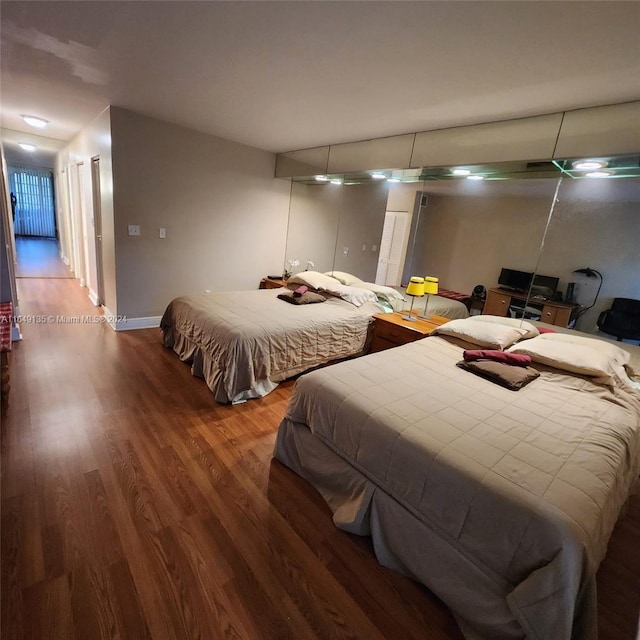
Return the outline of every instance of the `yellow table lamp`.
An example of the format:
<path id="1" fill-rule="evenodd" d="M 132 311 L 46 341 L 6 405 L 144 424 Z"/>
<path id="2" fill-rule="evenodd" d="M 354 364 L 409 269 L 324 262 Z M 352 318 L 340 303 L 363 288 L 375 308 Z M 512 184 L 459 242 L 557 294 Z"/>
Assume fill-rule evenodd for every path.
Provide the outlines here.
<path id="1" fill-rule="evenodd" d="M 402 316 L 403 319 L 413 321 L 417 319 L 411 315 L 413 307 L 414 298 L 423 296 L 425 292 L 425 280 L 421 277 L 415 276 L 411 278 L 406 290 L 407 295 L 411 296 L 411 304 L 409 314 Z"/>
<path id="2" fill-rule="evenodd" d="M 426 301 L 424 311 L 424 313 L 419 315 L 420 318 L 426 319 L 430 319 L 430 317 L 427 310 L 429 301 L 429 294 L 438 294 L 438 285 L 439 281 L 437 277 L 425 276 L 424 281 L 424 292 L 426 295 Z"/>

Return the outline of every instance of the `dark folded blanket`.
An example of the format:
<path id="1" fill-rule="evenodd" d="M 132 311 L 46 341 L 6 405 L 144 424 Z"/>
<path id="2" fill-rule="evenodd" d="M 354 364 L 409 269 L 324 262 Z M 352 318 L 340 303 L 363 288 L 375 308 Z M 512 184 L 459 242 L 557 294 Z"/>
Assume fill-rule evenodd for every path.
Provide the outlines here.
<path id="1" fill-rule="evenodd" d="M 525 354 L 508 353 L 500 350 L 476 349 L 472 350 L 465 350 L 463 353 L 463 357 L 466 362 L 472 362 L 478 360 L 490 360 L 520 366 L 526 366 L 531 364 L 532 360 L 530 356 Z"/>
<path id="2" fill-rule="evenodd" d="M 515 366 L 502 362 L 498 362 L 491 360 L 480 360 L 469 362 L 462 361 L 456 364 L 461 368 L 483 377 L 509 389 L 517 391 L 541 375 L 534 368 L 525 366 Z"/>
<path id="3" fill-rule="evenodd" d="M 301 305 L 325 302 L 326 298 L 319 294 L 310 291 L 305 291 L 302 295 L 294 296 L 295 292 L 279 294 L 277 297 L 286 302 L 296 305 Z"/>

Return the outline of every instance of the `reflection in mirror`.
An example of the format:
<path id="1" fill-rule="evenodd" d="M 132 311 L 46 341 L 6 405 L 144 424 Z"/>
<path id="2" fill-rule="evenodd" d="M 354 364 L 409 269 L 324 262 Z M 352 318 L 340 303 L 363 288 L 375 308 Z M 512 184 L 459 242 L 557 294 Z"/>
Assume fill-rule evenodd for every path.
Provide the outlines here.
<path id="1" fill-rule="evenodd" d="M 559 287 L 566 299 L 568 293 L 579 306 L 575 328 L 586 333 L 599 333 L 612 339 L 619 337 L 599 330 L 598 322 L 605 311 L 611 308 L 616 297 L 640 301 L 640 159 L 636 157 L 573 159 L 559 163 L 565 172 L 540 261 L 539 272 L 559 278 Z M 639 334 L 634 341 L 628 337 L 626 341 L 638 343 Z M 612 332 L 616 330 L 610 326 L 603 325 Z"/>
<path id="2" fill-rule="evenodd" d="M 350 273 L 369 282 L 400 284 L 401 269 L 406 251 L 406 238 L 415 189 L 410 193 L 410 206 L 406 204 L 403 197 L 391 197 L 391 186 L 396 184 L 392 172 L 379 173 L 370 172 L 341 175 L 321 175 L 294 179 L 292 183 L 286 253 L 286 260 L 299 260 L 301 271 L 309 260 L 313 262 L 315 270 L 323 272 L 333 269 Z M 386 214 L 392 201 L 395 208 L 391 217 Z M 380 270 L 381 256 L 385 269 Z"/>
<path id="3" fill-rule="evenodd" d="M 411 276 L 438 276 L 440 288 L 470 295 L 477 286 L 489 291 L 510 286 L 500 281 L 502 268 L 537 274 L 532 293 L 538 299 L 524 301 L 525 311 L 534 320 L 548 301 L 546 316 L 539 319 L 595 333 L 598 315 L 617 297 L 640 299 L 637 257 L 640 219 L 636 214 L 640 197 L 638 157 L 598 159 L 607 166 L 579 165 L 577 160 L 513 163 L 378 172 L 383 178 L 366 173 L 329 176 L 322 182 L 313 176 L 293 182 L 286 258 L 300 260 L 302 270 L 310 258 L 320 272 L 334 268 L 380 284 L 406 284 Z M 500 290 L 490 306 L 488 296 L 483 311 L 512 316 L 515 296 L 505 296 Z M 549 216 L 560 177 L 561 184 L 551 220 Z M 600 281 L 593 271 L 604 274 L 602 288 L 593 304 Z M 594 171 L 607 179 L 585 178 Z M 590 275 L 573 271 L 588 268 Z M 543 250 L 542 242 L 548 222 L 548 229 Z M 576 306 L 563 305 L 570 298 Z"/>
<path id="4" fill-rule="evenodd" d="M 289 267 L 288 261 L 296 261 L 300 264 L 293 268 L 293 272 L 304 270 L 310 260 L 313 264 L 313 270 L 324 272 L 333 268 L 336 242 L 338 236 L 342 195 L 342 177 L 332 176 L 330 180 L 316 180 L 312 178 L 305 180 L 293 180 L 291 190 L 288 230 L 286 247 L 285 268 Z"/>

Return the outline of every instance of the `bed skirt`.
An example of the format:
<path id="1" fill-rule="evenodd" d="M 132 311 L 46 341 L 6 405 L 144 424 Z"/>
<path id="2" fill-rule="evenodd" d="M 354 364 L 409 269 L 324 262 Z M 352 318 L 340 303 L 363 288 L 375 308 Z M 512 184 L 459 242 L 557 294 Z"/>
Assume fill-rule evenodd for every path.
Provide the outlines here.
<path id="1" fill-rule="evenodd" d="M 279 383 L 266 379 L 260 379 L 252 383 L 247 379 L 246 384 L 237 383 L 237 391 L 231 398 L 227 393 L 221 371 L 207 354 L 196 344 L 169 325 L 162 328 L 164 346 L 171 349 L 177 354 L 181 361 L 191 364 L 191 374 L 204 379 L 208 387 L 212 392 L 216 401 L 222 403 L 229 403 L 236 404 L 254 398 L 264 397 L 277 387 Z"/>
<path id="2" fill-rule="evenodd" d="M 339 528 L 354 534 L 371 536 L 376 556 L 382 565 L 412 577 L 426 586 L 450 608 L 467 640 L 510 640 L 521 639 L 594 640 L 597 636 L 595 576 L 583 588 L 572 630 L 564 612 L 539 600 L 541 581 L 549 580 L 545 571 L 535 572 L 519 585 L 512 585 L 467 554 L 451 540 L 444 537 L 385 492 L 313 434 L 306 425 L 284 419 L 279 428 L 275 445 L 274 457 L 312 484 L 322 496 L 333 512 L 333 522 Z M 549 563 L 561 562 L 560 554 Z M 554 585 L 548 584 L 544 590 L 553 591 Z M 568 603 L 569 611 L 576 605 Z"/>

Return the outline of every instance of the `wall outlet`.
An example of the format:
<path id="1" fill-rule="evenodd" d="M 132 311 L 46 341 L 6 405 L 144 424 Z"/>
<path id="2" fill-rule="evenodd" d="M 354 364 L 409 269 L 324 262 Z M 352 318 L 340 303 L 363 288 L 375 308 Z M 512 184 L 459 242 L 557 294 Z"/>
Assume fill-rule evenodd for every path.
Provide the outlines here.
<path id="1" fill-rule="evenodd" d="M 343 247 L 343 254 L 344 256 L 348 256 L 349 254 L 349 248 L 347 247 Z"/>
<path id="2" fill-rule="evenodd" d="M 372 244 L 371 247 L 371 251 L 373 252 L 377 251 L 377 247 L 378 248 L 376 244 Z"/>
<path id="3" fill-rule="evenodd" d="M 159 238 L 164 239 L 166 238 L 166 228 L 159 228 Z"/>
<path id="4" fill-rule="evenodd" d="M 131 236 L 140 236 L 140 226 L 138 225 L 128 225 L 128 235 Z"/>

